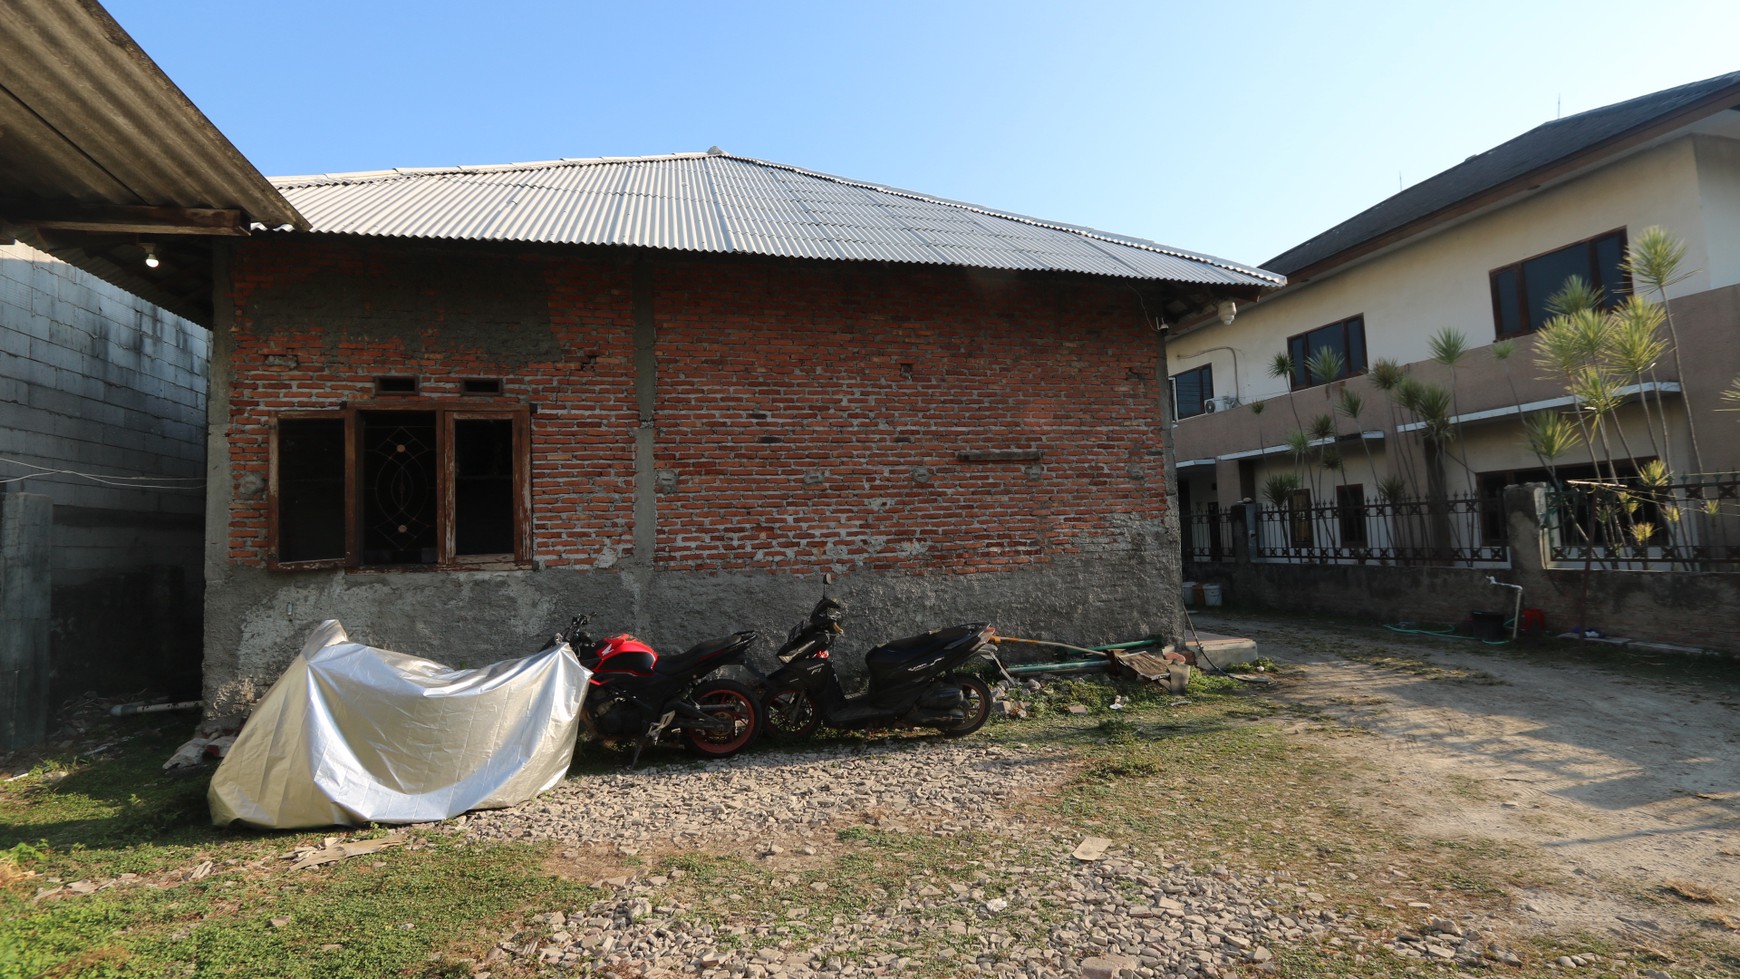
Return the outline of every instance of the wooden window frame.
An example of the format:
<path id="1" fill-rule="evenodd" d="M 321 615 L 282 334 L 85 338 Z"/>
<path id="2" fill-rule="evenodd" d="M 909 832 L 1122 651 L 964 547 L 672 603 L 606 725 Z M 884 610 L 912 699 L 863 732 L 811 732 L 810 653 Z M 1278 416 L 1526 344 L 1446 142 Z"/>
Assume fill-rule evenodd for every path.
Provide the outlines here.
<path id="1" fill-rule="evenodd" d="M 1609 238 L 1617 237 L 1622 261 L 1629 248 L 1627 228 L 1623 226 L 1535 254 L 1489 271 L 1489 288 L 1494 327 L 1495 340 L 1513 339 L 1538 332 L 1539 328 L 1528 324 L 1529 300 L 1524 269 L 1529 263 L 1581 247 L 1587 251 L 1589 269 L 1592 273 L 1600 271 L 1595 256 L 1595 244 Z M 1516 306 L 1514 311 L 1522 328 L 1505 333 L 1503 311 L 1498 284 L 1499 277 L 1507 272 L 1516 274 Z M 1604 307 L 1617 303 L 1620 297 L 1630 294 L 1633 285 L 1622 267 L 1619 272 L 1622 282 L 1610 284 L 1599 282 L 1597 274 L 1588 276 L 1590 284 L 1603 292 Z"/>
<path id="2" fill-rule="evenodd" d="M 1369 359 L 1363 312 L 1287 337 L 1287 350 L 1292 363 L 1292 368 L 1289 378 L 1290 390 L 1304 390 L 1367 373 Z M 1339 377 L 1323 380 L 1313 380 L 1308 364 L 1312 349 L 1307 338 L 1325 331 L 1339 328 L 1342 332 L 1342 347 L 1344 351 L 1352 347 L 1348 341 L 1350 325 L 1358 323 L 1361 362 L 1355 365 L 1351 357 L 1345 358 L 1344 371 Z M 1302 341 L 1303 356 L 1294 355 L 1295 341 Z"/>
<path id="3" fill-rule="evenodd" d="M 389 400 L 349 403 L 333 409 L 276 412 L 270 421 L 267 531 L 268 567 L 285 570 L 344 569 L 374 571 L 497 570 L 530 567 L 531 548 L 531 408 L 523 403 L 483 405 L 474 397 L 462 403 L 414 397 L 393 397 Z M 441 475 L 436 493 L 437 559 L 433 564 L 371 565 L 360 563 L 361 510 L 359 464 L 360 415 L 370 412 L 393 413 L 432 413 L 436 415 L 438 471 Z M 329 420 L 340 419 L 344 422 L 345 505 L 344 556 L 301 561 L 279 561 L 280 422 L 286 420 Z M 454 425 L 459 420 L 512 420 L 515 546 L 512 554 L 463 555 L 455 554 L 455 506 Z"/>
<path id="4" fill-rule="evenodd" d="M 1316 543 L 1316 537 L 1313 526 L 1314 511 L 1311 491 L 1307 487 L 1291 490 L 1287 499 L 1286 509 L 1288 526 L 1289 547 L 1313 547 Z"/>

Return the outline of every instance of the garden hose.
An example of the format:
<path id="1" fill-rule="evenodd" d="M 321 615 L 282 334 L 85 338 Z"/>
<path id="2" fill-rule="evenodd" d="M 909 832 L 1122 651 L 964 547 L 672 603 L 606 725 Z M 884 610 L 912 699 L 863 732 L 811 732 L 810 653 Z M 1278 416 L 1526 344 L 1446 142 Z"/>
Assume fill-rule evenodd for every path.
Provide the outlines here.
<path id="1" fill-rule="evenodd" d="M 1202 661 L 1207 663 L 1215 673 L 1234 679 L 1240 682 L 1262 685 L 1268 685 L 1274 682 L 1272 677 L 1248 677 L 1230 673 L 1213 662 L 1207 655 L 1205 645 L 1195 627 L 1193 618 L 1187 608 L 1183 611 L 1192 636 L 1196 643 L 1196 654 Z"/>
<path id="2" fill-rule="evenodd" d="M 1470 640 L 1488 645 L 1510 645 L 1510 640 L 1482 640 L 1481 636 L 1469 636 L 1457 635 L 1455 626 L 1447 626 L 1441 629 L 1410 629 L 1403 626 L 1391 626 L 1387 624 L 1384 628 L 1395 633 L 1407 633 L 1414 636 L 1435 636 L 1449 640 Z"/>

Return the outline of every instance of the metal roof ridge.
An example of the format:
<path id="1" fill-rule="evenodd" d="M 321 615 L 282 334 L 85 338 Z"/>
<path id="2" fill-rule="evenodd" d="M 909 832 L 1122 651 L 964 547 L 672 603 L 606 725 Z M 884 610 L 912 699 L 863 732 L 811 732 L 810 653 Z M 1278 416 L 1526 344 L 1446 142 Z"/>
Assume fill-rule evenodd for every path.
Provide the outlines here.
<path id="1" fill-rule="evenodd" d="M 482 173 L 495 173 L 519 170 L 533 171 L 565 167 L 666 161 L 705 158 L 708 154 L 695 151 L 641 156 L 610 156 L 583 158 L 569 158 L 496 164 L 479 164 L 398 168 L 268 177 L 268 181 L 278 188 L 355 183 L 373 180 Z"/>
<path id="2" fill-rule="evenodd" d="M 727 152 L 711 156 L 769 167 L 859 188 L 958 209 L 1105 242 L 1199 262 L 1230 271 L 1270 280 L 1279 285 L 1285 285 L 1286 277 L 1255 266 L 1248 266 L 1164 245 L 1150 240 L 1131 238 L 1080 226 L 1074 226 L 897 188 L 889 186 L 825 173 L 787 164 L 736 155 Z"/>

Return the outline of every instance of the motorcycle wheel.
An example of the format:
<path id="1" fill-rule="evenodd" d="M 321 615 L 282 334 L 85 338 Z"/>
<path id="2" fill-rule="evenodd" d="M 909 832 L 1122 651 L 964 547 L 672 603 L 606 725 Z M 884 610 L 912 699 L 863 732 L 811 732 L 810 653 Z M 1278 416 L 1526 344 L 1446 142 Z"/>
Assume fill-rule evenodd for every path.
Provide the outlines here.
<path id="1" fill-rule="evenodd" d="M 945 737 L 960 737 L 974 732 L 984 725 L 990 716 L 992 701 L 992 695 L 989 687 L 980 677 L 957 672 L 944 678 L 944 683 L 959 689 L 962 696 L 961 707 L 965 715 L 962 721 L 952 726 L 939 728 L 940 733 Z"/>
<path id="2" fill-rule="evenodd" d="M 740 751 L 751 743 L 760 732 L 763 721 L 763 713 L 752 691 L 741 683 L 725 678 L 704 683 L 695 693 L 694 700 L 698 706 L 721 708 L 706 712 L 716 717 L 727 717 L 735 722 L 731 731 L 719 731 L 684 728 L 683 735 L 688 747 L 697 754 L 712 757 L 724 757 Z"/>
<path id="3" fill-rule="evenodd" d="M 809 736 L 817 729 L 821 720 L 819 708 L 813 696 L 804 690 L 794 688 L 774 691 L 764 701 L 764 723 L 769 736 L 780 739 L 795 739 Z"/>

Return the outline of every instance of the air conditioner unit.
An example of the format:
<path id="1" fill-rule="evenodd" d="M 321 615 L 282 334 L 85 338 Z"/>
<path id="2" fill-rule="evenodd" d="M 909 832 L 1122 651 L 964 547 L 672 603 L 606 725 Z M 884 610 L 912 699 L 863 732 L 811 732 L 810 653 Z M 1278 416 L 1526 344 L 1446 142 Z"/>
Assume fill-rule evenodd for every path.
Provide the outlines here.
<path id="1" fill-rule="evenodd" d="M 1203 407 L 1205 413 L 1230 410 L 1238 405 L 1238 399 L 1233 396 L 1221 396 L 1205 400 Z"/>

